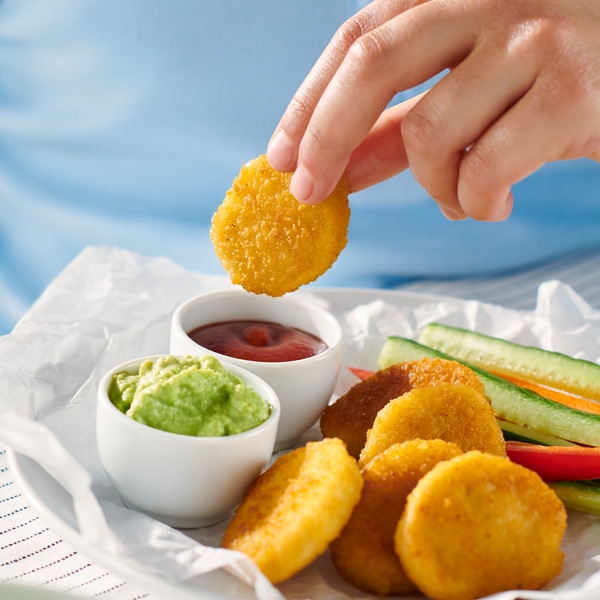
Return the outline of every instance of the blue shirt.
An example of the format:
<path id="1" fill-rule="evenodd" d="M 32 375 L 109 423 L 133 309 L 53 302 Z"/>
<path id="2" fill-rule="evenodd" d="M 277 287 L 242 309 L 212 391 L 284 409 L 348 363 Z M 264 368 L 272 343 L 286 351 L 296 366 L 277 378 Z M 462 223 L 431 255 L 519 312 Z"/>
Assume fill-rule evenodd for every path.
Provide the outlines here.
<path id="1" fill-rule="evenodd" d="M 101 0 L 3 0 L 0 4 L 0 333 L 6 333 L 46 286 L 86 245 L 114 245 L 149 255 L 166 255 L 191 270 L 224 274 L 208 238 L 209 221 L 243 163 L 261 153 L 290 98 L 335 31 L 358 6 L 358 0 L 195 0 Z M 513 216 L 506 223 L 448 222 L 408 173 L 353 196 L 349 243 L 335 265 L 318 281 L 318 285 L 389 287 L 417 278 L 487 274 L 519 268 L 598 242 L 600 167 L 588 160 L 551 164 L 515 187 L 516 204 Z"/>

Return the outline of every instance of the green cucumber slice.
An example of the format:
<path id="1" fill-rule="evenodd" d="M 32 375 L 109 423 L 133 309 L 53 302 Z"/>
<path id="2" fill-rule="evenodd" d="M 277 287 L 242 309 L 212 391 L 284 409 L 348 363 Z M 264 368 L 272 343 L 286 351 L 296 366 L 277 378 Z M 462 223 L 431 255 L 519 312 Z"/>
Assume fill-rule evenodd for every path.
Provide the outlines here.
<path id="1" fill-rule="evenodd" d="M 409 339 L 390 335 L 386 340 L 378 358 L 378 366 L 383 369 L 391 364 L 428 357 L 436 357 L 457 360 L 473 369 L 481 378 L 487 395 L 490 399 L 495 413 L 498 418 L 508 422 L 575 443 L 600 447 L 600 416 L 573 409 L 554 401 L 546 399 L 531 391 L 517 386 L 459 358 L 444 353 Z"/>
<path id="2" fill-rule="evenodd" d="M 388 336 L 381 349 L 378 358 L 378 368 L 383 369 L 396 363 L 422 359 L 423 358 L 449 358 L 448 355 L 411 339 L 397 336 Z"/>
<path id="3" fill-rule="evenodd" d="M 503 432 L 505 440 L 519 441 L 549 446 L 555 446 L 572 447 L 578 445 L 568 441 L 551 435 L 540 432 L 529 427 L 524 427 L 499 419 L 497 419 L 500 426 Z"/>
<path id="4" fill-rule="evenodd" d="M 572 482 L 554 482 L 547 484 L 552 488 L 563 503 L 566 508 L 575 510 L 581 512 L 600 515 L 600 483 L 597 479 L 592 481 Z"/>
<path id="5" fill-rule="evenodd" d="M 585 397 L 600 400 L 600 365 L 590 361 L 574 358 L 567 355 L 530 346 L 525 346 L 464 329 L 437 323 L 431 323 L 424 328 L 419 338 L 419 342 L 494 373 L 537 382 L 547 386 L 561 389 Z"/>

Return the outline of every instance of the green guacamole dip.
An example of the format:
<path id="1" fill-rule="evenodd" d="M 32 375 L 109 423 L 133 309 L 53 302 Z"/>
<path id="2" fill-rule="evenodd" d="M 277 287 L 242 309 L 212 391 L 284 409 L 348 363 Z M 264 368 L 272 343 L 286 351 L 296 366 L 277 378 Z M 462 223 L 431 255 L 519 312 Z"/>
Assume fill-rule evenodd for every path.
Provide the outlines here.
<path id="1" fill-rule="evenodd" d="M 142 363 L 137 374 L 121 372 L 114 375 L 108 389 L 109 398 L 116 407 L 134 420 L 151 427 L 175 433 L 194 436 L 226 436 L 246 431 L 259 425 L 267 419 L 271 411 L 270 405 L 254 390 L 248 386 L 237 376 L 227 371 L 218 359 L 208 355 L 203 357 L 189 356 L 180 357 L 172 356 L 159 357 L 156 361 L 148 360 Z"/>

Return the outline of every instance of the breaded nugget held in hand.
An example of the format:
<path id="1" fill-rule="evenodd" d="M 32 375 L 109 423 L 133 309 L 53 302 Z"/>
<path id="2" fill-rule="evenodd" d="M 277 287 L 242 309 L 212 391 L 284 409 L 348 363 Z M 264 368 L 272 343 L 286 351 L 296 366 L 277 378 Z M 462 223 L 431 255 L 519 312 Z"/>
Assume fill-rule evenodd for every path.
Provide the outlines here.
<path id="1" fill-rule="evenodd" d="M 351 388 L 333 404 L 327 407 L 321 416 L 320 423 L 321 432 L 326 437 L 338 437 L 346 443 L 349 453 L 358 458 L 365 444 L 367 432 L 372 426 L 378 412 L 391 400 L 408 392 L 414 388 L 429 387 L 443 383 L 462 384 L 484 393 L 484 385 L 473 370 L 456 361 L 436 358 L 426 358 L 392 365 L 375 373 L 370 377 L 358 383 Z"/>
<path id="2" fill-rule="evenodd" d="M 350 457 L 340 439 L 324 439 L 307 445 L 279 457 L 250 487 L 228 526 L 221 541 L 223 547 L 241 552 L 249 556 L 272 583 L 279 583 L 291 577 L 323 553 L 344 527 L 360 497 L 363 480 L 354 458 Z"/>
<path id="3" fill-rule="evenodd" d="M 566 526 L 566 510 L 552 489 L 535 473 L 502 457 L 473 451 L 438 464 L 421 479 L 409 495 L 395 534 L 395 547 L 405 571 L 422 592 L 434 600 L 469 600 L 511 589 L 538 589 L 558 575 L 562 570 L 563 556 L 560 547 Z"/>
<path id="4" fill-rule="evenodd" d="M 463 452 L 457 445 L 439 440 L 412 440 L 401 444 L 395 444 L 373 459 L 362 471 L 364 485 L 360 501 L 355 508 L 349 521 L 338 538 L 331 543 L 330 550 L 333 564 L 344 579 L 361 590 L 379 595 L 405 595 L 418 590 L 404 572 L 394 548 L 394 535 L 408 495 L 422 476 L 434 467 L 438 462 L 452 458 Z"/>
<path id="5" fill-rule="evenodd" d="M 503 434 L 497 422 L 489 400 L 484 394 L 466 385 L 441 384 L 434 387 L 416 388 L 391 401 L 379 411 L 371 429 L 368 431 L 365 445 L 359 457 L 359 464 L 361 468 L 377 455 L 393 444 L 417 438 L 428 439 L 441 439 L 455 443 L 464 451 L 477 450 L 505 457 L 506 452 Z"/>
<path id="6" fill-rule="evenodd" d="M 311 206 L 300 203 L 289 193 L 289 185 L 292 174 L 276 171 L 269 164 L 265 156 L 261 155 L 243 166 L 213 217 L 210 235 L 217 255 L 233 282 L 253 293 L 281 296 L 315 280 L 331 267 L 346 245 L 350 215 L 347 185 L 342 179 L 333 192 L 322 204 Z"/>

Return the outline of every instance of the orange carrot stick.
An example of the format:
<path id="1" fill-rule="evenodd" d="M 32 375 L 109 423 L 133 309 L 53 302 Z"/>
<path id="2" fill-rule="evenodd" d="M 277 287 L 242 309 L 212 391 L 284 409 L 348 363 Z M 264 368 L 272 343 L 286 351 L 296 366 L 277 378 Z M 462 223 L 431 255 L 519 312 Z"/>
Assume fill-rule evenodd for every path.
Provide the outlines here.
<path id="1" fill-rule="evenodd" d="M 575 409 L 595 414 L 600 414 L 600 403 L 596 401 L 586 398 L 561 390 L 526 381 L 511 376 L 495 374 L 498 376 L 520 387 L 529 389 L 548 399 L 555 401 Z M 353 367 L 348 367 L 348 369 L 359 378 L 363 380 L 374 374 L 374 371 L 367 370 Z"/>
<path id="2" fill-rule="evenodd" d="M 501 377 L 520 387 L 529 389 L 546 398 L 560 403 L 575 409 L 595 414 L 600 414 L 600 403 L 593 400 L 554 388 L 552 388 L 539 384 L 522 380 L 511 376 L 495 374 Z"/>

